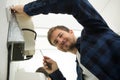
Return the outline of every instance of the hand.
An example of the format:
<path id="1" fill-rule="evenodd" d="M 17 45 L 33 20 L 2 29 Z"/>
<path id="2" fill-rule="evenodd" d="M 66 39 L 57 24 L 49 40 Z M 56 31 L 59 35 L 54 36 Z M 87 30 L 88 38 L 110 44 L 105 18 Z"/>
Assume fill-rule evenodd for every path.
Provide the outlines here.
<path id="1" fill-rule="evenodd" d="M 24 5 L 14 5 L 16 6 L 11 6 L 11 10 L 16 13 L 20 14 L 24 14 L 27 15 L 24 11 Z"/>
<path id="2" fill-rule="evenodd" d="M 50 58 L 46 56 L 45 55 L 43 60 L 44 62 L 43 61 L 44 69 L 49 73 L 47 74 L 51 74 L 52 73 L 58 69 L 57 63 L 55 61 Z M 49 67 L 48 65 L 49 63 Z"/>

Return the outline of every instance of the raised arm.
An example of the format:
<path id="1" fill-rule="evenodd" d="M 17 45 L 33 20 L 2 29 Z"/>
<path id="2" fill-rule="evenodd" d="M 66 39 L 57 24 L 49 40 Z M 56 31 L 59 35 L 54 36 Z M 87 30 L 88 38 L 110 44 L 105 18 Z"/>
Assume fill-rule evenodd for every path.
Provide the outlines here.
<path id="1" fill-rule="evenodd" d="M 13 10 L 19 13 L 23 13 L 24 12 L 30 16 L 32 16 L 40 14 L 57 13 L 55 14 L 60 13 L 67 14 L 71 14 L 73 9 L 72 6 L 73 8 L 73 1 L 75 0 L 68 1 L 70 0 L 36 0 L 38 1 L 34 1 L 24 5 L 25 6 L 21 5 L 17 5 L 12 8 Z"/>
<path id="2" fill-rule="evenodd" d="M 39 1 L 35 1 L 25 5 L 24 7 L 24 11 L 31 16 L 34 15 L 36 15 L 42 13 L 42 14 L 55 13 L 70 14 L 74 16 L 79 23 L 86 29 L 87 27 L 87 30 L 92 29 L 94 32 L 94 29 L 97 30 L 97 28 L 101 28 L 104 29 L 108 28 L 108 26 L 105 21 L 101 16 L 93 7 L 88 1 L 89 0 L 69 0 L 71 1 L 67 0 L 37 0 Z"/>
<path id="3" fill-rule="evenodd" d="M 105 30 L 108 29 L 108 26 L 105 21 L 101 16 L 92 6 L 88 1 L 89 0 L 38 0 L 27 4 L 23 7 L 23 11 L 30 16 L 37 15 L 37 14 L 41 14 L 56 13 L 54 14 L 60 13 L 65 14 L 69 14 L 73 15 L 80 24 L 84 26 L 83 27 L 85 28 L 86 32 L 87 30 L 92 32 L 93 31 L 97 32 L 95 31 L 99 30 L 97 31 L 101 30 Z"/>
<path id="4" fill-rule="evenodd" d="M 108 26 L 105 21 L 101 16 L 94 8 L 89 2 L 88 0 L 75 0 L 75 2 L 74 9 L 72 10 L 74 10 L 72 14 L 74 17 L 75 19 L 76 17 L 76 19 L 85 29 L 85 30 L 89 32 L 89 31 L 93 32 L 92 31 L 94 32 L 101 31 L 108 29 Z"/>

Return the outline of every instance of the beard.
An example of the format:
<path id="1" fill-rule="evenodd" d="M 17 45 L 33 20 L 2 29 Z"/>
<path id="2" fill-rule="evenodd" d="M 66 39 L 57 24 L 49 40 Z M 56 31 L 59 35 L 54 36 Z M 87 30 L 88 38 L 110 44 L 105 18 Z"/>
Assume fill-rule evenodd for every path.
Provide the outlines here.
<path id="1" fill-rule="evenodd" d="M 66 40 L 67 43 L 59 47 L 58 49 L 64 52 L 71 52 L 75 49 L 76 45 L 75 41 L 73 40 L 74 41 L 70 41 L 72 40 L 71 38 L 69 42 L 69 40 Z"/>
<path id="2" fill-rule="evenodd" d="M 75 48 L 75 43 L 73 43 L 69 46 L 68 51 L 73 51 Z"/>
<path id="3" fill-rule="evenodd" d="M 72 43 L 69 47 L 68 45 L 66 49 L 60 48 L 58 49 L 61 51 L 66 52 L 70 52 L 74 50 L 75 48 L 75 44 Z"/>

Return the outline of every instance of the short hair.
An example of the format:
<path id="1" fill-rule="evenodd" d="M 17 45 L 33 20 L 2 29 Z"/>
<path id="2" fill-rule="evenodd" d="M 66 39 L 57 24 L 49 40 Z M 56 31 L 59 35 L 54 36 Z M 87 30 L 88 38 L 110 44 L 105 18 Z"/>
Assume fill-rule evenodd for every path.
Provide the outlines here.
<path id="1" fill-rule="evenodd" d="M 49 29 L 47 36 L 49 43 L 54 46 L 54 44 L 52 44 L 51 40 L 51 36 L 54 30 L 55 31 L 57 29 L 63 30 L 67 32 L 69 32 L 69 28 L 66 27 L 61 25 L 59 25 L 54 27 L 53 27 Z"/>
<path id="2" fill-rule="evenodd" d="M 37 72 L 41 72 L 42 73 L 47 77 L 49 77 L 49 75 L 45 70 L 43 67 L 39 67 L 36 71 Z"/>

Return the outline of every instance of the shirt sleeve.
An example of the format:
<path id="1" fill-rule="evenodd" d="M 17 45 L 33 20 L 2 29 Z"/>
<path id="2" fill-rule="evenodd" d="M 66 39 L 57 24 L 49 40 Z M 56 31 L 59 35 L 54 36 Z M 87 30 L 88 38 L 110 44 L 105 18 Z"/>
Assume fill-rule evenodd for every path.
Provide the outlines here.
<path id="1" fill-rule="evenodd" d="M 24 12 L 28 14 L 30 16 L 32 16 L 40 14 L 45 14 L 52 13 L 59 14 L 57 13 L 67 14 L 71 14 L 72 10 L 72 8 L 71 8 L 73 4 L 72 2 L 75 0 L 68 1 L 70 0 L 36 0 L 38 1 L 34 1 L 27 4 L 25 4 L 24 8 Z"/>
<path id="2" fill-rule="evenodd" d="M 52 1 L 48 0 L 36 0 L 38 1 L 33 1 L 27 4 L 25 4 L 24 9 L 25 14 L 26 13 L 30 16 L 32 16 L 37 15 L 41 13 L 42 14 L 47 14 L 51 12 L 50 7 L 54 7 L 54 3 L 55 4 L 57 0 L 50 0 Z"/>
<path id="3" fill-rule="evenodd" d="M 94 8 L 89 2 L 88 0 L 70 0 L 72 1 L 68 0 L 37 0 L 39 1 L 34 1 L 25 5 L 24 7 L 24 11 L 29 15 L 31 16 L 36 15 L 41 13 L 42 14 L 54 13 L 59 14 L 57 13 L 68 14 L 73 15 L 76 20 L 83 26 L 86 32 L 96 32 L 94 33 L 101 31 L 109 29 L 108 26 L 105 21 L 102 17 Z"/>
<path id="4" fill-rule="evenodd" d="M 73 14 L 74 18 L 76 18 L 76 19 L 84 28 L 86 32 L 95 32 L 95 33 L 99 31 L 108 29 L 108 26 L 104 19 L 102 17 L 96 10 L 89 2 L 88 0 L 76 0 L 75 3 L 77 5 L 74 5 Z"/>
<path id="5" fill-rule="evenodd" d="M 66 80 L 66 79 L 63 75 L 59 69 L 57 70 L 51 74 L 48 76 L 50 76 L 52 80 Z"/>

